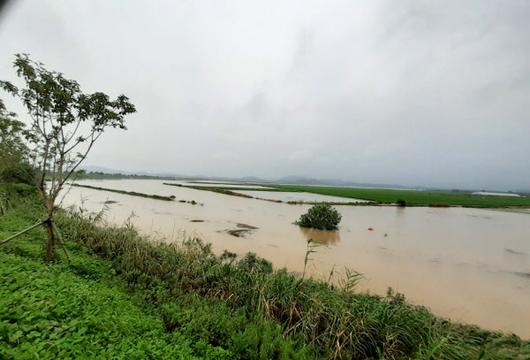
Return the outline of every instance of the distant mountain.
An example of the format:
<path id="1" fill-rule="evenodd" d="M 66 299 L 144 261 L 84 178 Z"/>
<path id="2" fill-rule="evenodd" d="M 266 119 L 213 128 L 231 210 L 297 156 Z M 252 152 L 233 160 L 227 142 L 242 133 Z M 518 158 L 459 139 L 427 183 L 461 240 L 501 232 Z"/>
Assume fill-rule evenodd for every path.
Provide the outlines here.
<path id="1" fill-rule="evenodd" d="M 322 181 L 318 179 L 301 176 L 292 175 L 290 176 L 283 177 L 273 182 L 285 183 L 294 184 L 304 184 L 308 185 L 313 184 L 323 184 L 323 182 Z"/>
<path id="2" fill-rule="evenodd" d="M 320 179 L 302 176 L 293 175 L 287 176 L 277 179 L 266 179 L 252 176 L 242 177 L 225 177 L 201 175 L 184 175 L 180 174 L 138 171 L 119 170 L 100 166 L 88 165 L 81 168 L 87 172 L 108 174 L 112 175 L 139 176 L 158 177 L 166 179 L 190 179 L 201 180 L 224 181 L 229 181 L 255 183 L 288 184 L 313 185 L 344 186 L 391 188 L 402 188 L 404 189 L 411 188 L 398 185 L 359 183 L 337 179 Z"/>
<path id="3" fill-rule="evenodd" d="M 141 176 L 145 176 L 167 178 L 190 178 L 184 176 L 173 174 L 175 173 L 160 173 L 156 172 L 136 171 L 120 170 L 99 166 L 88 165 L 80 168 L 84 170 L 89 173 L 101 173 L 115 175 L 121 175 L 134 176 L 132 175 Z"/>
<path id="4" fill-rule="evenodd" d="M 337 179 L 320 179 L 301 176 L 287 176 L 272 182 L 277 183 L 291 184 L 310 185 L 320 185 L 339 186 L 372 188 L 381 188 L 404 189 L 420 189 L 417 187 L 412 187 L 393 184 L 385 184 L 363 183 Z"/>
<path id="5" fill-rule="evenodd" d="M 153 177 L 158 178 L 178 180 L 185 179 L 220 181 L 228 181 L 253 183 L 288 184 L 311 185 L 336 186 L 371 188 L 402 189 L 405 190 L 409 189 L 420 190 L 460 191 L 465 192 L 479 191 L 482 189 L 451 189 L 435 188 L 420 186 L 406 186 L 394 184 L 380 184 L 357 182 L 347 180 L 335 179 L 322 179 L 303 176 L 293 175 L 286 176 L 278 179 L 266 179 L 253 176 L 239 177 L 225 177 L 202 175 L 186 175 L 171 173 L 119 170 L 100 166 L 88 165 L 82 168 L 88 172 L 96 172 L 115 175 Z M 513 192 L 527 195 L 526 196 L 530 195 L 530 189 L 520 189 Z"/>
<path id="6" fill-rule="evenodd" d="M 86 166 L 81 166 L 81 169 L 85 170 L 87 172 L 100 172 L 108 174 L 132 174 L 132 172 L 131 172 L 120 170 L 113 169 L 105 167 L 88 165 Z"/>

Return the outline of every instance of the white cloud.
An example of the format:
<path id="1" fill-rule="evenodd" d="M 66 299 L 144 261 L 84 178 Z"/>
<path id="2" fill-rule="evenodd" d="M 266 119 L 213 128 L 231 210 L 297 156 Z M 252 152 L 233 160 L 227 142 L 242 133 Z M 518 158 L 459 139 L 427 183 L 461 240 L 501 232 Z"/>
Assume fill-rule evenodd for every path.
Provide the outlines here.
<path id="1" fill-rule="evenodd" d="M 24 52 L 79 81 L 87 91 L 101 90 L 115 95 L 125 92 L 137 106 L 139 112 L 130 118 L 128 132 L 110 131 L 88 159 L 91 164 L 126 169 L 214 175 L 279 177 L 292 174 L 383 183 L 397 183 L 455 187 L 498 188 L 530 187 L 530 143 L 527 139 L 530 132 L 530 22 L 529 2 L 447 1 L 443 3 L 404 1 L 150 1 L 25 1 L 13 2 L 0 19 L 0 79 L 15 78 L 10 65 L 13 53 Z M 22 109 L 10 101 L 12 108 L 22 114 Z"/>

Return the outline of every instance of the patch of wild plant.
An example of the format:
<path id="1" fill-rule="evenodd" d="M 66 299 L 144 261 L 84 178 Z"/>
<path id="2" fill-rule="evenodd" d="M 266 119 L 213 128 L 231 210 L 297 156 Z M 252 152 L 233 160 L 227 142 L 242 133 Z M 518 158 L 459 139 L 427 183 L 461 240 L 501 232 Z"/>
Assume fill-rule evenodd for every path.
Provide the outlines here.
<path id="1" fill-rule="evenodd" d="M 194 294 L 223 300 L 232 309 L 242 309 L 251 318 L 262 317 L 278 322 L 286 335 L 300 335 L 324 357 L 361 359 L 374 358 L 405 358 L 413 356 L 428 356 L 441 359 L 464 359 L 478 357 L 491 339 L 501 337 L 497 334 L 480 331 L 472 327 L 458 326 L 433 316 L 427 309 L 407 304 L 402 296 L 391 291 L 384 297 L 352 293 L 360 275 L 351 271 L 340 288 L 329 284 L 299 277 L 284 270 L 274 271 L 270 263 L 251 253 L 237 260 L 233 254 L 226 253 L 219 257 L 214 255 L 209 244 L 205 244 L 198 239 L 190 239 L 179 243 L 167 244 L 154 244 L 145 240 L 133 228 L 100 227 L 75 213 L 62 215 L 59 220 L 62 229 L 71 238 L 88 246 L 101 256 L 113 260 L 115 270 L 126 279 L 130 286 L 139 286 L 146 289 L 164 287 L 172 294 Z M 155 293 L 151 301 L 158 301 Z"/>
<path id="2" fill-rule="evenodd" d="M 342 217 L 335 208 L 333 208 L 330 204 L 324 203 L 319 203 L 311 207 L 305 214 L 301 215 L 299 219 L 296 224 L 302 227 L 308 228 L 312 228 L 322 230 L 337 230 Z"/>

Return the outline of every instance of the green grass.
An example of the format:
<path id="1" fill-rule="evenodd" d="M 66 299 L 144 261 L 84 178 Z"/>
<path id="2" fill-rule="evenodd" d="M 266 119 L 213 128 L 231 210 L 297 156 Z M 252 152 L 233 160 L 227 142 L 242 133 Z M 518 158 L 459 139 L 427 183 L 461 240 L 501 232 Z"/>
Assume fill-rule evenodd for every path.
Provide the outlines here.
<path id="1" fill-rule="evenodd" d="M 479 207 L 530 207 L 530 197 L 524 196 L 519 198 L 515 197 L 479 196 L 464 192 L 434 191 L 403 190 L 360 188 L 321 186 L 297 185 L 266 185 L 282 191 L 304 192 L 348 198 L 353 198 L 373 201 L 384 204 L 396 203 L 399 200 L 404 200 L 408 206 L 456 206 Z"/>
<path id="2" fill-rule="evenodd" d="M 60 251 L 56 262 L 49 264 L 42 263 L 42 244 L 46 234 L 40 228 L 0 248 L 0 358 L 48 358 L 71 357 L 143 358 L 293 359 L 318 358 L 373 359 L 529 359 L 530 344 L 515 337 L 452 323 L 434 316 L 426 308 L 409 305 L 401 295 L 390 292 L 382 297 L 351 292 L 355 278 L 340 287 L 299 277 L 284 270 L 273 270 L 270 263 L 251 254 L 240 258 L 228 252 L 215 256 L 208 245 L 194 239 L 175 244 L 152 243 L 140 236 L 134 229 L 108 226 L 82 214 L 62 212 L 56 222 L 66 240 L 71 262 L 67 262 Z M 0 219 L 0 239 L 33 223 L 41 214 L 34 197 L 14 200 L 12 206 Z"/>
<path id="3" fill-rule="evenodd" d="M 459 206 L 467 207 L 488 208 L 530 207 L 530 197 L 526 194 L 520 197 L 486 196 L 473 195 L 469 192 L 455 191 L 437 191 L 401 190 L 374 188 L 360 188 L 325 186 L 300 185 L 259 184 L 260 187 L 251 188 L 241 187 L 222 187 L 163 183 L 167 185 L 186 187 L 198 190 L 210 191 L 228 195 L 267 200 L 265 199 L 235 192 L 237 191 L 257 191 L 266 192 L 270 191 L 291 192 L 304 192 L 332 196 L 370 201 L 370 203 L 348 202 L 328 202 L 332 205 L 353 205 L 357 206 L 381 204 L 395 204 L 401 200 L 408 206 L 432 206 L 436 207 Z M 289 201 L 288 204 L 316 204 L 319 202 L 295 201 Z M 212 185 L 221 183 L 207 182 Z M 284 202 L 275 199 L 274 202 Z"/>
<path id="4" fill-rule="evenodd" d="M 164 331 L 161 320 L 146 313 L 130 299 L 126 292 L 103 275 L 100 279 L 89 273 L 93 279 L 78 275 L 66 266 L 48 266 L 39 261 L 0 252 L 0 309 L 0 359 L 45 358 L 78 358 L 117 357 L 139 359 L 161 355 L 165 358 L 184 358 L 192 357 L 193 353 L 189 340 L 178 334 L 168 334 Z M 76 262 L 77 266 L 90 266 L 90 272 L 100 270 L 105 264 L 82 264 Z M 110 270 L 107 265 L 105 270 Z"/>

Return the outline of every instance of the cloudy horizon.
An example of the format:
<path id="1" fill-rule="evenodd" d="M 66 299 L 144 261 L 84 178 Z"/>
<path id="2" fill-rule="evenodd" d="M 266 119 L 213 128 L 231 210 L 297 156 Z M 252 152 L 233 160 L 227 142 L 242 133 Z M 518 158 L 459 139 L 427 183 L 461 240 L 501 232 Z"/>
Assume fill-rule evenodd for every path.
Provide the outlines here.
<path id="1" fill-rule="evenodd" d="M 114 96 L 124 92 L 139 110 L 128 119 L 128 132 L 113 130 L 104 134 L 85 164 L 130 171 L 234 177 L 252 176 L 271 179 L 294 175 L 356 182 L 436 187 L 511 190 L 530 189 L 530 3 L 525 1 L 450 1 L 435 3 L 424 1 L 293 1 L 289 2 L 225 1 L 90 1 L 41 1 L 23 0 L 9 3 L 0 17 L 0 80 L 17 80 L 11 65 L 16 53 L 24 53 L 78 81 L 86 92 L 102 91 Z M 4 92 L 0 98 L 24 120 L 25 110 Z"/>

